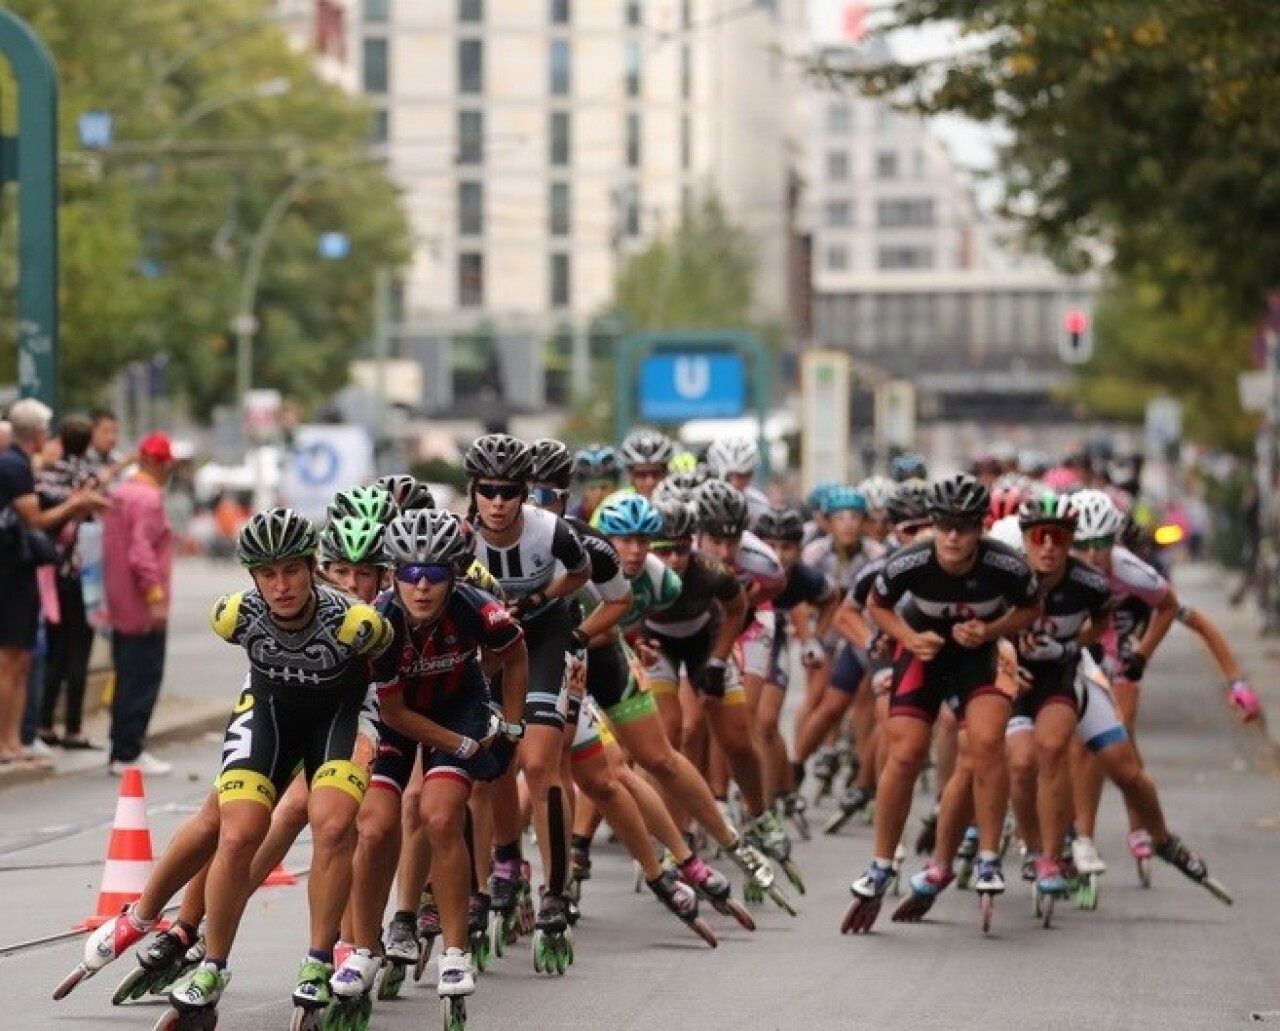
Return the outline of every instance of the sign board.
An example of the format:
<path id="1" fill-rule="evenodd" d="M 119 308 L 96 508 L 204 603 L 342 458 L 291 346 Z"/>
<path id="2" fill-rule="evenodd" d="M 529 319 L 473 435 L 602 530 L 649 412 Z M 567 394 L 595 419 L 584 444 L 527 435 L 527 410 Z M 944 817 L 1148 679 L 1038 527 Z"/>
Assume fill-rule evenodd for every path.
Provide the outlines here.
<path id="1" fill-rule="evenodd" d="M 640 363 L 639 406 L 641 419 L 648 422 L 673 423 L 696 419 L 734 418 L 742 414 L 747 406 L 747 364 L 743 356 L 729 353 L 665 351 L 647 356 Z"/>
<path id="2" fill-rule="evenodd" d="M 847 480 L 849 467 L 850 394 L 851 362 L 848 354 L 832 351 L 805 351 L 801 360 L 801 459 L 802 487 L 805 495 L 821 482 L 843 482 Z"/>
<path id="3" fill-rule="evenodd" d="M 1245 410 L 1264 414 L 1269 411 L 1273 393 L 1273 374 L 1268 371 L 1251 371 L 1238 374 L 1238 388 L 1241 407 Z"/>
<path id="4" fill-rule="evenodd" d="M 880 450 L 886 452 L 890 449 L 911 450 L 915 445 L 916 413 L 916 394 L 914 384 L 905 380 L 891 380 L 878 386 L 875 392 L 875 408 L 874 419 L 876 444 Z"/>
<path id="5" fill-rule="evenodd" d="M 285 463 L 281 486 L 284 502 L 312 520 L 322 519 L 333 494 L 341 489 L 366 483 L 375 475 L 373 440 L 369 432 L 361 426 L 329 425 L 301 425 L 295 431 L 293 447 Z"/>
<path id="6" fill-rule="evenodd" d="M 245 395 L 243 415 L 245 432 L 251 440 L 262 441 L 270 439 L 278 433 L 283 405 L 282 393 L 274 389 L 259 389 L 250 391 Z"/>

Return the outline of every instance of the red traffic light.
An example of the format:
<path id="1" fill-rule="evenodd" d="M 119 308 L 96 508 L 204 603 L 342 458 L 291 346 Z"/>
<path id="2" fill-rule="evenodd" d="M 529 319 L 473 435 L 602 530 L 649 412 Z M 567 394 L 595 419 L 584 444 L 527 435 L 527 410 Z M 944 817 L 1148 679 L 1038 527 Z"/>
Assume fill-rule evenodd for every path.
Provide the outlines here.
<path id="1" fill-rule="evenodd" d="M 1064 327 L 1068 333 L 1075 334 L 1082 334 L 1088 329 L 1088 317 L 1084 312 L 1077 310 L 1072 310 L 1065 313 L 1063 320 Z"/>

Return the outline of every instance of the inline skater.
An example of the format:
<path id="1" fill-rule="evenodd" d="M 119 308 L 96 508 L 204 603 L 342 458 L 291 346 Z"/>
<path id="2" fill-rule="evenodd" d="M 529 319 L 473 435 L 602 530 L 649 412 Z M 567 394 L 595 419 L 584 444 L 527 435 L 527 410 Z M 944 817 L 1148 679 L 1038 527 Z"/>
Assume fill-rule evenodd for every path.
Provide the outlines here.
<path id="1" fill-rule="evenodd" d="M 572 506 L 571 514 L 583 521 L 589 521 L 603 499 L 618 488 L 622 472 L 622 467 L 615 449 L 607 445 L 593 444 L 578 451 L 573 457 L 572 480 L 577 486 L 580 499 Z"/>
<path id="2" fill-rule="evenodd" d="M 760 455 L 756 441 L 744 436 L 727 436 L 715 440 L 709 445 L 706 455 L 706 463 L 711 475 L 728 483 L 743 494 L 746 499 L 749 517 L 755 519 L 769 511 L 772 505 L 767 495 L 751 483 L 760 464 Z"/>
<path id="3" fill-rule="evenodd" d="M 855 899 L 844 919 L 842 931 L 870 930 L 893 873 L 893 856 L 909 811 L 912 788 L 928 749 L 931 726 L 945 700 L 967 724 L 961 757 L 972 767 L 980 840 L 975 888 L 988 898 L 1005 890 L 998 851 L 1008 800 L 1007 768 L 1004 757 L 1004 733 L 1013 699 L 997 686 L 997 640 L 1018 634 L 1033 622 L 1039 611 L 1038 582 L 1023 558 L 1003 545 L 982 537 L 982 523 L 989 501 L 986 489 L 971 476 L 961 474 L 934 483 L 929 496 L 934 537 L 899 550 L 887 561 L 870 594 L 868 609 L 875 624 L 898 642 L 887 723 L 888 757 L 877 787 L 875 856 L 867 872 L 850 887 Z M 896 607 L 909 593 L 910 597 L 900 614 Z M 984 906 L 984 921 L 989 921 L 989 900 Z"/>
<path id="4" fill-rule="evenodd" d="M 637 427 L 628 433 L 620 446 L 620 456 L 624 464 L 630 488 L 634 492 L 649 498 L 657 484 L 668 475 L 669 465 L 675 454 L 675 444 L 664 434 L 646 427 Z"/>

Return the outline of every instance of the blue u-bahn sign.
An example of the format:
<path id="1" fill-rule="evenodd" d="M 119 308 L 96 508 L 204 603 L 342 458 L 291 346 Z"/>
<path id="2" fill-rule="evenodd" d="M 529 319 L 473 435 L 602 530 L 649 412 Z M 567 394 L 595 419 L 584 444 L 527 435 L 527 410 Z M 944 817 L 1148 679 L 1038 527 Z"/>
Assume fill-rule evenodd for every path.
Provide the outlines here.
<path id="1" fill-rule="evenodd" d="M 743 415 L 748 403 L 746 358 L 736 353 L 681 352 L 666 351 L 644 357 L 640 363 L 639 390 L 640 419 L 648 422 L 673 423 L 697 419 L 734 418 Z"/>

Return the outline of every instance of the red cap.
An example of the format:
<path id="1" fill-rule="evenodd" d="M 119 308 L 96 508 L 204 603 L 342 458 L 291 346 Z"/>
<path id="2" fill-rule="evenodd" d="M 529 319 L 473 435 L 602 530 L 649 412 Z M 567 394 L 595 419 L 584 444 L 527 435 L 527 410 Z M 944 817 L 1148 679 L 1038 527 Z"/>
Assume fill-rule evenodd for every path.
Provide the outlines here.
<path id="1" fill-rule="evenodd" d="M 138 455 L 164 463 L 169 463 L 175 460 L 170 438 L 163 433 L 153 432 L 144 437 L 138 445 Z"/>

